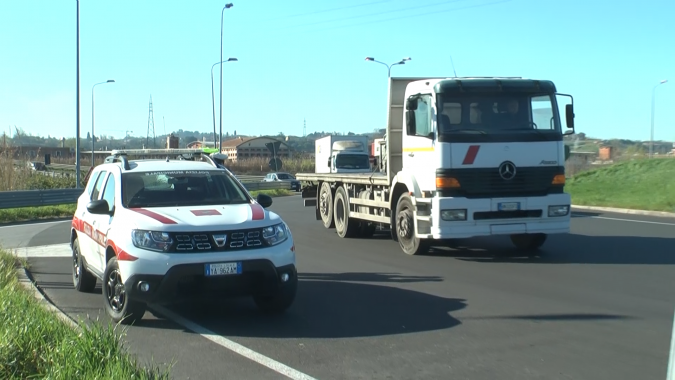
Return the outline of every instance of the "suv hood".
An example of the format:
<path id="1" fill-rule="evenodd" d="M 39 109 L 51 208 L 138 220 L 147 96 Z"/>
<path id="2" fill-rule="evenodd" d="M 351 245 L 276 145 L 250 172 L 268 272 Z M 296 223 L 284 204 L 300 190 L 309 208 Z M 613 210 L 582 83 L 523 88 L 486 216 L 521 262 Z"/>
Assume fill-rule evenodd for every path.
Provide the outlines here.
<path id="1" fill-rule="evenodd" d="M 177 230 L 184 231 L 209 229 L 210 230 L 220 230 L 261 227 L 269 225 L 273 222 L 282 222 L 276 214 L 266 210 L 256 202 L 250 204 L 195 206 L 144 208 L 132 208 L 128 211 L 136 215 L 134 219 L 138 228 L 158 228 L 162 230 Z"/>

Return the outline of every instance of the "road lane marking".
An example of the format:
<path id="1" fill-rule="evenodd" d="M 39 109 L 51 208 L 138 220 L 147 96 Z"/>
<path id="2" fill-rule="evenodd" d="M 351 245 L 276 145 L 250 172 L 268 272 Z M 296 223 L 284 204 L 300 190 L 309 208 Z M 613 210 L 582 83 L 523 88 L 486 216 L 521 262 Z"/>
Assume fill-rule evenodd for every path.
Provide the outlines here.
<path id="1" fill-rule="evenodd" d="M 669 357 L 667 375 L 666 380 L 675 380 L 675 314 L 674 312 L 673 321 L 673 326 L 671 330 L 671 343 Z"/>
<path id="2" fill-rule="evenodd" d="M 659 222 L 651 221 L 647 221 L 631 219 L 615 218 L 610 217 L 592 216 L 586 216 L 580 215 L 574 216 L 573 214 L 574 217 L 579 218 L 590 218 L 606 220 L 629 222 L 648 224 L 662 225 L 671 226 L 675 226 L 675 223 Z"/>
<path id="3" fill-rule="evenodd" d="M 23 258 L 38 257 L 72 257 L 72 251 L 68 243 L 63 244 L 45 245 L 39 246 L 27 247 L 23 247 L 7 249 L 9 252 L 14 253 L 19 257 Z"/>
<path id="4" fill-rule="evenodd" d="M 252 350 L 246 347 L 219 335 L 209 330 L 204 327 L 182 317 L 172 312 L 161 306 L 154 305 L 149 307 L 171 320 L 215 343 L 238 354 L 269 368 L 293 380 L 316 380 L 316 379 Z"/>
<path id="5" fill-rule="evenodd" d="M 17 224 L 4 226 L 0 226 L 0 230 L 1 229 L 20 227 L 25 227 L 36 226 L 53 224 L 62 223 L 71 223 L 71 219 L 62 219 L 62 220 L 43 222 L 38 222 L 27 224 Z"/>

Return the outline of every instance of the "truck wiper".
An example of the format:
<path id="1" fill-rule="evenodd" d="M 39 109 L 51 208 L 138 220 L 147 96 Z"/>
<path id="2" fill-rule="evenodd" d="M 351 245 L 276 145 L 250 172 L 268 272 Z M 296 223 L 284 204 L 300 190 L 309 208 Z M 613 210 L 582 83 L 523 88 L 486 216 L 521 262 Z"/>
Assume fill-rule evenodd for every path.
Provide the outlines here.
<path id="1" fill-rule="evenodd" d="M 482 130 L 466 128 L 467 129 L 451 129 L 447 132 L 473 132 L 482 134 L 486 134 L 486 132 Z"/>

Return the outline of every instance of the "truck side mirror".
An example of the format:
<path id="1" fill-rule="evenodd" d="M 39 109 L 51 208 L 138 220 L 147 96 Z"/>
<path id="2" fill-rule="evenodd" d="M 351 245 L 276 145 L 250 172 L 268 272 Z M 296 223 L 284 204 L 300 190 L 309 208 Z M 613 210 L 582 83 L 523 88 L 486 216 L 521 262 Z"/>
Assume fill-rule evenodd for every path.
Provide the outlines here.
<path id="1" fill-rule="evenodd" d="M 407 135 L 412 136 L 416 135 L 416 123 L 415 116 L 413 111 L 407 111 L 406 114 L 406 129 Z"/>
<path id="2" fill-rule="evenodd" d="M 327 165 L 330 169 L 331 165 L 331 158 L 329 157 L 327 161 Z"/>
<path id="3" fill-rule="evenodd" d="M 566 113 L 566 123 L 569 131 L 565 131 L 565 135 L 573 134 L 575 133 L 574 124 L 574 116 L 573 104 L 567 104 L 565 109 Z"/>

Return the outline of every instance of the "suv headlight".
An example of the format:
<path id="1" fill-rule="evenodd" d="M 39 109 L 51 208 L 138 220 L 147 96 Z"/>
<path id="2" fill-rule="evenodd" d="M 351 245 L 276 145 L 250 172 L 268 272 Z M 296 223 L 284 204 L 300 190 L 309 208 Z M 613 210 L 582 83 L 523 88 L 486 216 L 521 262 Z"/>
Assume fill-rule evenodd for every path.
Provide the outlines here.
<path id="1" fill-rule="evenodd" d="M 168 233 L 164 232 L 134 229 L 132 232 L 132 243 L 138 248 L 161 252 L 167 252 L 171 246 L 173 241 Z"/>
<path id="2" fill-rule="evenodd" d="M 276 225 L 266 227 L 262 229 L 263 237 L 270 246 L 276 245 L 281 243 L 287 240 L 290 234 L 290 232 L 284 222 Z"/>

